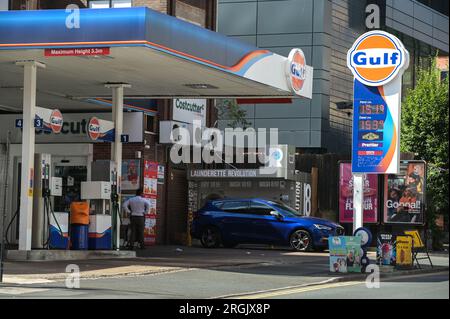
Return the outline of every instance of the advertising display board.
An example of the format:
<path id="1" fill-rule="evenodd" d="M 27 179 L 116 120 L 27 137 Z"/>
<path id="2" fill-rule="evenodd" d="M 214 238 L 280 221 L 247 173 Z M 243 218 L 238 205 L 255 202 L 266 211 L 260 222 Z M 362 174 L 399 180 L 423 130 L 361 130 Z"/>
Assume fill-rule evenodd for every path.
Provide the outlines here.
<path id="1" fill-rule="evenodd" d="M 407 230 L 409 231 L 404 231 L 405 235 L 412 236 L 413 240 L 413 245 L 414 249 L 423 248 L 426 246 L 422 240 L 422 239 L 418 230 Z"/>
<path id="2" fill-rule="evenodd" d="M 353 176 L 351 170 L 351 163 L 340 162 L 339 167 L 339 223 L 353 223 Z M 364 175 L 364 189 L 363 212 L 363 223 L 378 223 L 378 179 L 377 175 L 369 174 Z"/>
<path id="3" fill-rule="evenodd" d="M 144 181 L 144 185 L 143 189 L 144 195 L 150 203 L 150 211 L 145 217 L 144 239 L 145 245 L 154 245 L 156 242 L 156 229 L 157 199 L 157 189 L 158 167 L 158 163 L 144 160 L 144 170 L 143 175 Z"/>
<path id="4" fill-rule="evenodd" d="M 412 251 L 413 239 L 411 236 L 397 236 L 396 239 L 396 253 L 397 251 L 396 266 L 399 268 L 407 268 L 412 267 L 413 263 Z"/>
<path id="5" fill-rule="evenodd" d="M 410 224 L 423 225 L 425 221 L 425 198 L 426 164 L 422 161 L 403 161 L 400 166 L 400 174 L 396 175 L 388 175 L 384 176 L 384 207 L 383 209 L 384 215 L 383 222 L 389 224 Z"/>
<path id="6" fill-rule="evenodd" d="M 93 141 L 99 141 L 114 142 L 115 135 L 114 122 L 100 119 L 94 116 L 90 118 L 87 127 L 87 134 L 89 138 Z"/>
<path id="7" fill-rule="evenodd" d="M 348 52 L 347 63 L 354 76 L 353 130 L 352 157 L 352 173 L 393 174 L 398 173 L 400 156 L 400 117 L 401 95 L 401 81 L 402 75 L 409 65 L 409 54 L 399 39 L 385 31 L 375 30 L 361 35 L 355 42 Z"/>
<path id="8" fill-rule="evenodd" d="M 377 260 L 379 265 L 390 266 L 395 266 L 396 262 L 396 244 L 395 239 L 393 235 L 389 233 L 380 233 L 377 239 Z"/>
<path id="9" fill-rule="evenodd" d="M 363 255 L 363 252 L 361 248 L 361 241 L 360 237 L 348 236 L 336 236 L 334 237 L 329 237 L 329 251 L 330 272 L 338 272 L 342 273 L 353 272 L 361 272 L 361 259 Z"/>

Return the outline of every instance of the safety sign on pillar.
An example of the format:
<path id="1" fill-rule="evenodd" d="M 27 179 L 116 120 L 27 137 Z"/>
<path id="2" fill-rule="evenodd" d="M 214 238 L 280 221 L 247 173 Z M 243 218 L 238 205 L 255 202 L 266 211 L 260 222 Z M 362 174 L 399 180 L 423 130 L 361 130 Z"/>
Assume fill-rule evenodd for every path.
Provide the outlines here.
<path id="1" fill-rule="evenodd" d="M 402 75 L 409 65 L 409 54 L 400 40 L 393 35 L 379 30 L 374 30 L 361 35 L 355 42 L 348 52 L 347 57 L 347 64 L 354 77 L 352 148 L 352 162 L 353 184 L 354 230 L 362 226 L 363 217 L 364 185 L 364 174 L 398 174 L 400 162 L 400 132 Z"/>

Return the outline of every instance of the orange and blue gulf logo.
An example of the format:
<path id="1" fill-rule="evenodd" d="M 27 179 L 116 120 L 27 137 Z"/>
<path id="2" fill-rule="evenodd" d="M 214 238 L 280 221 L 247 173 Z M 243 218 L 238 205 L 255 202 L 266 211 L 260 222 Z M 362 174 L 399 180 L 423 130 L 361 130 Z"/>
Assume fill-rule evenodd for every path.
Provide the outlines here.
<path id="1" fill-rule="evenodd" d="M 293 49 L 290 53 L 288 59 L 287 70 L 288 80 L 293 90 L 297 93 L 302 89 L 306 79 L 306 60 L 303 51 L 300 49 Z"/>
<path id="2" fill-rule="evenodd" d="M 63 117 L 61 113 L 58 109 L 54 109 L 51 114 L 50 119 L 50 125 L 53 132 L 54 133 L 60 133 L 63 125 Z"/>
<path id="3" fill-rule="evenodd" d="M 370 86 L 381 86 L 386 84 L 393 80 L 408 62 L 408 54 L 403 45 L 396 37 L 388 33 L 377 30 L 368 32 L 359 37 L 348 52 L 347 59 L 347 63 L 355 78 L 364 84 Z"/>
<path id="4" fill-rule="evenodd" d="M 88 125 L 88 135 L 91 139 L 92 140 L 97 140 L 100 135 L 100 125 L 99 121 L 96 117 L 92 117 L 89 122 Z"/>

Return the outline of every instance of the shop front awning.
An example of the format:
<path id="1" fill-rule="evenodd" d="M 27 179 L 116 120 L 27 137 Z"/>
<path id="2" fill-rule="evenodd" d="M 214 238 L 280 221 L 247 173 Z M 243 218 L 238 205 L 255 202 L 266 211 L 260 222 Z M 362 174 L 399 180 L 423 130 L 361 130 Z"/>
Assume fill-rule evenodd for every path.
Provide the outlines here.
<path id="1" fill-rule="evenodd" d="M 111 99 L 111 90 L 105 87 L 105 83 L 128 83 L 132 87 L 125 89 L 125 98 L 137 99 L 188 97 L 287 98 L 310 97 L 312 89 L 312 68 L 307 67 L 302 92 L 294 93 L 289 84 L 289 65 L 288 58 L 249 45 L 164 14 L 145 8 L 135 7 L 119 9 L 80 9 L 78 19 L 76 13 L 63 10 L 13 11 L 0 12 L 0 109 L 22 110 L 23 69 L 14 62 L 22 60 L 35 60 L 45 64 L 47 68 L 38 70 L 37 87 L 37 105 L 44 107 L 56 107 L 62 110 L 92 110 L 93 106 L 89 101 L 96 99 Z"/>

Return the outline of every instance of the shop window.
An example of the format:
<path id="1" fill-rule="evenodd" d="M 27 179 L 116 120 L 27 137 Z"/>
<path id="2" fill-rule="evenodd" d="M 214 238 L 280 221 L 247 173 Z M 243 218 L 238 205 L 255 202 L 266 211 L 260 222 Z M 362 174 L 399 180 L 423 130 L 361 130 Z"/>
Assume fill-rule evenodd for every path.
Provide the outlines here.
<path id="1" fill-rule="evenodd" d="M 110 8 L 120 8 L 131 7 L 132 5 L 132 0 L 90 0 L 89 3 L 89 8 L 97 9 Z"/>
<path id="2" fill-rule="evenodd" d="M 157 122 L 155 116 L 145 115 L 144 118 L 145 123 L 144 124 L 145 132 L 154 133 L 156 133 Z"/>

